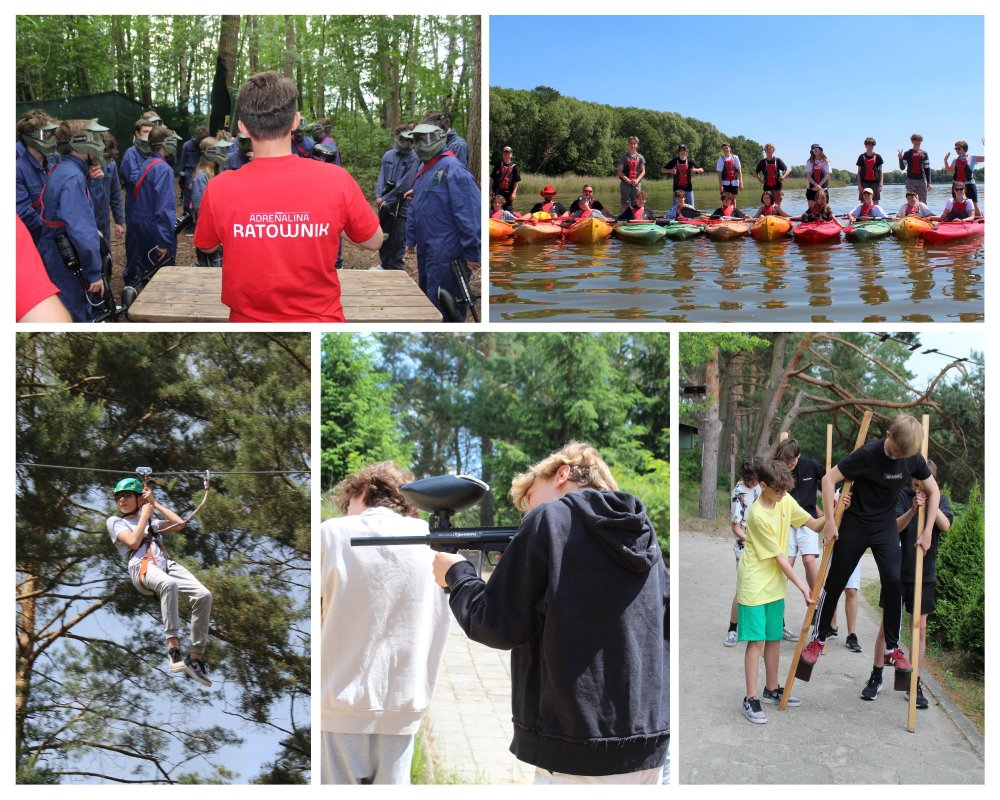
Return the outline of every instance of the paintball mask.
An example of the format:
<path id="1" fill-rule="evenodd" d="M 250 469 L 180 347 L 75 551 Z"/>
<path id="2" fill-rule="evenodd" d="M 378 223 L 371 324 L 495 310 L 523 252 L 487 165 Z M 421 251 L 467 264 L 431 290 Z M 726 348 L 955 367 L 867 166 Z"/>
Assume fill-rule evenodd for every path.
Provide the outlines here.
<path id="1" fill-rule="evenodd" d="M 395 138 L 395 146 L 399 152 L 405 154 L 411 152 L 413 149 L 413 141 L 411 131 L 401 131 Z"/>
<path id="2" fill-rule="evenodd" d="M 310 129 L 310 133 L 313 139 L 318 142 L 327 134 L 324 126 L 317 122 L 318 123 L 313 123 Z"/>
<path id="3" fill-rule="evenodd" d="M 203 151 L 205 157 L 214 164 L 221 166 L 227 164 L 231 150 L 231 146 L 230 142 L 220 141 L 215 144 L 208 147 Z"/>
<path id="4" fill-rule="evenodd" d="M 45 124 L 40 127 L 33 130 L 30 135 L 20 135 L 21 143 L 27 147 L 31 147 L 45 156 L 53 154 L 57 147 L 57 142 L 55 136 L 55 132 L 59 126 L 50 122 Z"/>
<path id="5" fill-rule="evenodd" d="M 237 145 L 239 154 L 246 157 L 253 153 L 253 146 L 252 141 L 249 136 L 245 136 L 239 133 L 237 141 Z"/>
<path id="6" fill-rule="evenodd" d="M 325 144 L 318 144 L 314 146 L 311 155 L 312 159 L 330 163 L 336 163 L 336 159 L 338 155 L 338 150 L 333 146 Z"/>
<path id="7" fill-rule="evenodd" d="M 80 132 L 69 138 L 68 143 L 71 150 L 78 154 L 87 158 L 88 162 L 92 161 L 99 164 L 103 162 L 105 146 L 101 133 L 109 130 L 108 128 L 99 124 L 94 119 Z"/>
<path id="8" fill-rule="evenodd" d="M 176 155 L 178 144 L 181 140 L 179 136 L 175 133 L 173 133 L 163 140 L 161 145 L 168 157 L 173 157 Z"/>
<path id="9" fill-rule="evenodd" d="M 442 129 L 436 126 L 422 123 L 416 126 L 411 132 L 415 150 L 421 162 L 427 162 L 443 150 L 445 146 L 446 134 Z"/>
<path id="10" fill-rule="evenodd" d="M 133 139 L 133 144 L 138 152 L 143 158 L 147 158 L 152 155 L 152 151 L 148 141 L 148 134 L 143 136 L 135 135 Z"/>
<path id="11" fill-rule="evenodd" d="M 300 115 L 298 127 L 293 129 L 292 134 L 293 141 L 297 143 L 302 143 L 305 135 L 305 124 Z"/>

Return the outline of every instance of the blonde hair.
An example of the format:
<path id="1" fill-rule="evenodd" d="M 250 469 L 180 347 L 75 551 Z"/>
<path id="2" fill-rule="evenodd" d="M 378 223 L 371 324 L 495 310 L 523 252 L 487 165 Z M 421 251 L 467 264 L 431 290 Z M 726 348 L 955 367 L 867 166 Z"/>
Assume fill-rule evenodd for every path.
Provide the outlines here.
<path id="1" fill-rule="evenodd" d="M 923 429 L 920 422 L 914 417 L 908 414 L 902 413 L 896 416 L 889 428 L 888 435 L 896 446 L 903 452 L 904 457 L 908 457 L 917 453 L 920 449 L 923 437 Z"/>
<path id="2" fill-rule="evenodd" d="M 550 479 L 564 464 L 570 466 L 569 479 L 583 488 L 592 488 L 602 491 L 616 491 L 618 486 L 607 465 L 593 446 L 582 442 L 572 441 L 513 478 L 509 495 L 516 508 L 522 511 L 527 511 L 525 504 L 527 493 L 537 478 Z"/>

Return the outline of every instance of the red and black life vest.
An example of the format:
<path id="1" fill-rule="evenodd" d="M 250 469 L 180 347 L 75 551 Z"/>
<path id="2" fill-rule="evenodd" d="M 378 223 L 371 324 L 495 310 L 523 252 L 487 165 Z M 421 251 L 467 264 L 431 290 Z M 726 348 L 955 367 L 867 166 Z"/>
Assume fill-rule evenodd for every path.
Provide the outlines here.
<path id="1" fill-rule="evenodd" d="M 877 154 L 873 153 L 870 157 L 866 154 L 862 154 L 862 158 L 864 162 L 864 173 L 861 180 L 868 181 L 877 181 L 878 179 L 876 168 Z"/>
<path id="2" fill-rule="evenodd" d="M 690 165 L 687 160 L 682 161 L 678 160 L 675 169 L 675 182 L 678 187 L 689 185 L 689 173 Z"/>
<path id="3" fill-rule="evenodd" d="M 632 207 L 630 209 L 634 220 L 641 220 L 645 218 L 645 211 L 644 207 Z"/>
<path id="4" fill-rule="evenodd" d="M 736 173 L 735 162 L 735 158 L 731 157 L 727 159 L 723 159 L 722 179 L 725 181 L 734 181 Z"/>
<path id="5" fill-rule="evenodd" d="M 948 213 L 946 221 L 961 220 L 965 219 L 973 209 L 972 200 L 966 199 L 960 208 L 957 200 L 952 200 L 952 208 Z"/>
<path id="6" fill-rule="evenodd" d="M 813 161 L 812 173 L 813 181 L 818 184 L 822 185 L 824 177 L 823 162 L 821 161 Z"/>
<path id="7" fill-rule="evenodd" d="M 555 202 L 556 201 L 549 201 L 541 204 L 541 211 L 548 213 L 551 213 L 551 209 Z"/>
<path id="8" fill-rule="evenodd" d="M 723 205 L 721 208 L 722 216 L 727 217 L 731 217 L 736 209 L 735 205 L 727 206 Z"/>
<path id="9" fill-rule="evenodd" d="M 501 219 L 505 211 L 501 208 L 493 212 L 490 216 L 494 219 Z"/>
<path id="10" fill-rule="evenodd" d="M 871 212 L 874 207 L 874 203 L 867 206 L 862 203 L 859 213 L 858 217 L 865 217 L 869 216 Z"/>
<path id="11" fill-rule="evenodd" d="M 626 156 L 624 163 L 624 172 L 626 173 L 629 180 L 636 180 L 639 172 L 639 159 L 637 154 L 634 159 L 628 156 Z"/>
<path id="12" fill-rule="evenodd" d="M 911 208 L 909 205 L 905 206 L 905 216 L 919 216 L 920 209 L 920 205 L 919 201 Z"/>
<path id="13" fill-rule="evenodd" d="M 923 169 L 922 165 L 923 151 L 918 149 L 910 149 L 910 157 L 907 170 L 907 177 L 913 179 L 920 179 L 924 177 Z"/>
<path id="14" fill-rule="evenodd" d="M 507 191 L 510 187 L 510 177 L 516 165 L 512 162 L 508 165 L 501 163 L 499 167 L 500 172 L 498 186 L 500 190 Z"/>
<path id="15" fill-rule="evenodd" d="M 967 156 L 956 158 L 954 165 L 954 181 L 964 183 L 972 182 L 973 178 L 972 174 L 968 167 L 968 161 Z"/>
<path id="16" fill-rule="evenodd" d="M 578 219 L 586 219 L 592 216 L 592 210 L 588 209 L 585 210 L 581 208 L 579 211 Z"/>
<path id="17" fill-rule="evenodd" d="M 775 213 L 776 206 L 773 204 L 770 206 L 762 206 L 761 213 L 762 215 L 767 216 L 771 215 Z"/>

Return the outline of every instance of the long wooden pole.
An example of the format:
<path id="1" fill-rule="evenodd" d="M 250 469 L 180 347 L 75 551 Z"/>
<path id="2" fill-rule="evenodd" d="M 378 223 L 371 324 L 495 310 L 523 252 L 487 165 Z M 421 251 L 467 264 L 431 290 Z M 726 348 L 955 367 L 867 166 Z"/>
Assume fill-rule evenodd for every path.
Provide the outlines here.
<path id="1" fill-rule="evenodd" d="M 835 539 L 825 543 L 819 571 L 810 601 L 806 611 L 803 623 L 779 706 L 779 710 L 785 710 L 795 679 L 800 657 L 805 645 L 823 586 L 826 580 Z M 844 511 L 845 496 L 850 492 L 853 481 L 844 482 L 834 515 L 835 524 L 839 527 Z M 860 448 L 865 442 L 872 417 L 872 413 L 869 409 L 864 415 L 855 445 L 854 450 Z"/>
<path id="2" fill-rule="evenodd" d="M 910 679 L 910 687 L 907 732 L 915 732 L 916 724 L 916 709 L 917 689 L 919 678 L 921 631 L 921 611 L 924 551 L 922 547 L 917 546 L 914 580 L 914 592 L 912 614 L 911 643 L 911 657 L 912 671 Z M 922 418 L 923 435 L 921 453 L 927 460 L 929 447 L 929 415 L 925 414 Z M 918 509 L 917 540 L 922 536 L 926 520 L 926 508 L 922 505 Z"/>
<path id="3" fill-rule="evenodd" d="M 826 470 L 829 471 L 832 466 L 832 445 L 833 425 L 828 423 L 826 431 L 827 435 L 826 464 Z M 824 642 L 823 651 L 824 655 L 826 653 L 828 642 Z M 836 625 L 836 610 L 831 624 Z"/>

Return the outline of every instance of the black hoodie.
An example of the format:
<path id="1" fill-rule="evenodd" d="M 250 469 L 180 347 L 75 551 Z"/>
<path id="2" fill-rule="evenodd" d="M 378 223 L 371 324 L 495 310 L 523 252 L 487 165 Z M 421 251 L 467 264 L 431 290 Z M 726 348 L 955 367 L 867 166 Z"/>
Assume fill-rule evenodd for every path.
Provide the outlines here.
<path id="1" fill-rule="evenodd" d="M 669 579 L 652 526 L 639 499 L 623 492 L 600 492 L 586 488 L 537 507 L 526 516 L 487 585 L 466 561 L 452 566 L 446 577 L 451 591 L 450 604 L 456 619 L 471 639 L 498 649 L 512 649 L 511 662 L 514 735 L 510 750 L 518 759 L 550 771 L 592 776 L 634 772 L 661 766 L 665 762 L 669 731 Z"/>

